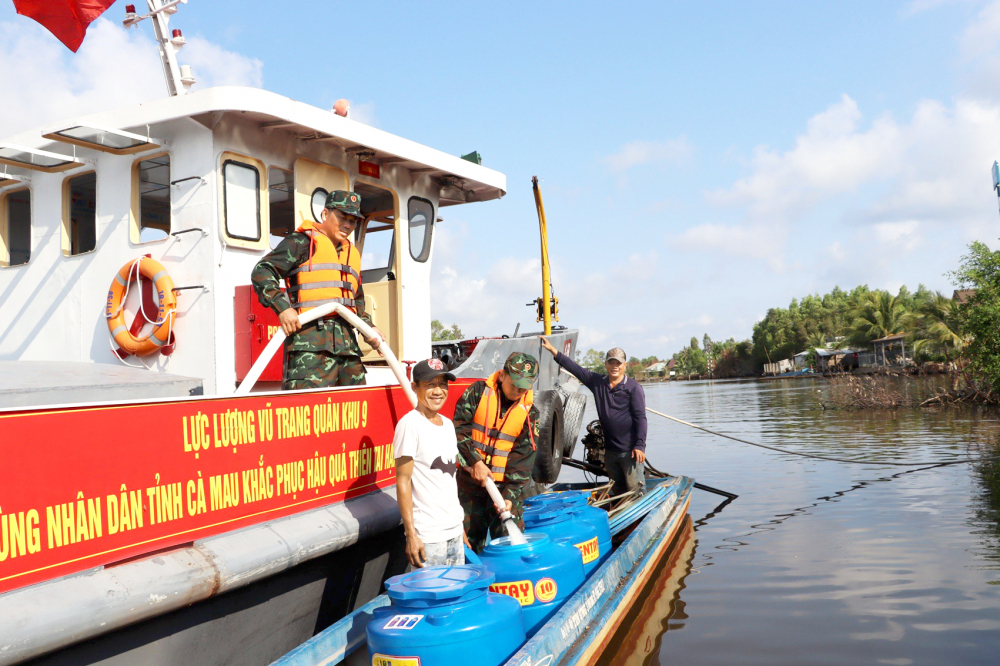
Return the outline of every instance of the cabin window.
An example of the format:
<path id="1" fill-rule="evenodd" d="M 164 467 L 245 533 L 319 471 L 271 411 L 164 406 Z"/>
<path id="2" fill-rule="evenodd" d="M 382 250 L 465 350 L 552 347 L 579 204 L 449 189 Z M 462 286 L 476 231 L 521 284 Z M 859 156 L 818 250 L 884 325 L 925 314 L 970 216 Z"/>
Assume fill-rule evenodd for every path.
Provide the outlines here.
<path id="1" fill-rule="evenodd" d="M 356 180 L 353 190 L 361 197 L 360 212 L 366 221 L 358 227 L 356 232 L 362 252 L 362 280 L 369 283 L 395 279 L 393 272 L 395 263 L 395 196 L 391 191 Z"/>
<path id="2" fill-rule="evenodd" d="M 323 188 L 317 188 L 312 192 L 310 204 L 312 213 L 314 220 L 317 224 L 322 224 L 322 212 L 325 208 L 326 202 L 329 196 L 329 192 Z"/>
<path id="3" fill-rule="evenodd" d="M 419 262 L 426 262 L 430 254 L 434 215 L 433 206 L 430 202 L 424 199 L 414 197 L 409 200 L 408 209 L 409 248 L 412 258 Z"/>
<path id="4" fill-rule="evenodd" d="M 159 241 L 168 238 L 171 231 L 171 175 L 170 156 L 165 154 L 136 161 L 133 167 L 133 199 L 132 214 L 133 224 L 131 238 L 134 243 L 143 243 Z"/>
<path id="5" fill-rule="evenodd" d="M 92 172 L 68 178 L 64 183 L 63 253 L 68 256 L 75 256 L 93 251 L 96 247 L 97 234 L 96 197 L 96 172 Z"/>
<path id="6" fill-rule="evenodd" d="M 235 161 L 227 161 L 223 167 L 224 191 L 224 209 L 226 232 L 232 238 L 251 241 L 261 240 L 261 230 L 260 171 L 255 167 Z"/>
<path id="7" fill-rule="evenodd" d="M 31 200 L 30 189 L 20 189 L 0 195 L 0 266 L 17 266 L 26 264 L 30 261 L 31 238 Z"/>
<path id="8" fill-rule="evenodd" d="M 270 222 L 270 248 L 275 248 L 284 237 L 295 230 L 294 199 L 294 175 L 292 171 L 275 167 L 268 167 L 268 179 Z"/>
<path id="9" fill-rule="evenodd" d="M 373 220 L 368 223 L 365 231 L 362 255 L 362 272 L 377 270 L 387 271 L 391 269 L 394 257 L 394 226 L 390 223 L 386 223 Z"/>

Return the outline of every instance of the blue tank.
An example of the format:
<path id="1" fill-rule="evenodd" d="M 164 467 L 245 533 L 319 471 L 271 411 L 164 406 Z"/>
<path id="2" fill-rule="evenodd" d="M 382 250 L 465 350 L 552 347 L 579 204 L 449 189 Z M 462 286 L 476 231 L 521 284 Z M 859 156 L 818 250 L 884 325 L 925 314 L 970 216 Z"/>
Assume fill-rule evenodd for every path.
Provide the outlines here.
<path id="1" fill-rule="evenodd" d="M 563 502 L 571 505 L 582 520 L 592 523 L 597 530 L 599 547 L 598 566 L 604 562 L 610 555 L 612 551 L 612 542 L 608 514 L 603 509 L 589 505 L 591 493 L 587 491 L 563 491 L 561 492 L 547 492 L 528 498 L 525 502 L 525 508 L 544 506 L 556 502 Z"/>
<path id="2" fill-rule="evenodd" d="M 422 666 L 452 666 L 456 664 L 470 663 L 497 666 L 507 661 L 526 640 L 522 619 L 521 605 L 509 596 L 488 592 L 496 576 L 482 564 L 423 568 L 386 580 L 386 589 L 392 605 L 376 609 L 366 629 L 369 653 L 372 665 L 415 664 Z"/>
<path id="3" fill-rule="evenodd" d="M 544 533 L 525 533 L 526 544 L 512 544 L 509 536 L 492 540 L 480 555 L 481 562 L 496 575 L 496 581 L 489 587 L 491 591 L 508 595 L 519 600 L 526 634 L 529 639 L 584 582 L 584 571 L 579 551 L 568 543 L 555 543 Z"/>
<path id="4" fill-rule="evenodd" d="M 576 547 L 581 552 L 585 576 L 589 576 L 599 565 L 600 552 L 598 531 L 591 522 L 582 519 L 576 507 L 565 502 L 554 501 L 530 508 L 526 508 L 522 514 L 527 533 L 546 533 L 555 543 L 568 543 Z"/>

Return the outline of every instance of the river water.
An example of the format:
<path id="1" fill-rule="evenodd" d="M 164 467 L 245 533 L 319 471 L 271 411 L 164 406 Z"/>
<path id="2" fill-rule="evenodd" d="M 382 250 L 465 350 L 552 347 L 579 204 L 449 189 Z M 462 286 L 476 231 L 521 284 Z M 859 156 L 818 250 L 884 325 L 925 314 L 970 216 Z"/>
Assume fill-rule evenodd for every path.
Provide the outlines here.
<path id="1" fill-rule="evenodd" d="M 994 466 L 967 464 L 923 470 L 842 464 L 771 452 L 723 439 L 650 415 L 647 453 L 657 468 L 739 494 L 739 499 L 713 514 L 721 498 L 695 489 L 690 512 L 695 532 L 662 568 L 602 659 L 605 664 L 885 664 L 893 665 L 1000 664 L 1000 486 Z M 915 462 L 976 456 L 1000 442 L 1000 414 L 978 410 L 867 412 L 824 410 L 819 403 L 829 389 L 826 381 L 806 380 L 662 383 L 646 385 L 647 406 L 697 424 L 751 440 L 792 450 L 844 457 Z"/>

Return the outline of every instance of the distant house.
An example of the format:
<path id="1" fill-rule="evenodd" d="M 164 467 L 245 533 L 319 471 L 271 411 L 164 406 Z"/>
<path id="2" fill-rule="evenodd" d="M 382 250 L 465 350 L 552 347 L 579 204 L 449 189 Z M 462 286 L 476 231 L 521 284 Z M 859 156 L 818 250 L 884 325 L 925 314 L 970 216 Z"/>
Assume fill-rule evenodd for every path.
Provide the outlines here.
<path id="1" fill-rule="evenodd" d="M 650 365 L 645 368 L 644 371 L 647 374 L 659 374 L 665 371 L 667 366 L 667 362 L 658 362 Z"/>
<path id="2" fill-rule="evenodd" d="M 777 375 L 793 371 L 794 367 L 791 359 L 784 359 L 774 363 L 764 363 L 764 375 Z"/>
<path id="3" fill-rule="evenodd" d="M 877 339 L 872 341 L 875 365 L 883 367 L 897 365 L 906 365 L 908 359 L 912 359 L 912 346 L 908 357 L 905 341 L 908 334 L 904 332 Z"/>
<path id="4" fill-rule="evenodd" d="M 666 365 L 666 374 L 671 377 L 676 376 L 676 367 L 677 363 L 676 359 L 670 359 Z"/>
<path id="5" fill-rule="evenodd" d="M 864 367 L 872 363 L 871 354 L 862 349 L 857 348 L 827 349 L 816 348 L 816 372 L 848 371 L 858 367 Z"/>
<path id="6" fill-rule="evenodd" d="M 965 304 L 976 294 L 977 290 L 975 289 L 959 289 L 953 291 L 953 300 L 958 304 Z"/>
<path id="7" fill-rule="evenodd" d="M 795 370 L 804 370 L 808 365 L 808 356 L 814 350 L 810 349 L 801 352 L 793 356 L 792 359 Z"/>

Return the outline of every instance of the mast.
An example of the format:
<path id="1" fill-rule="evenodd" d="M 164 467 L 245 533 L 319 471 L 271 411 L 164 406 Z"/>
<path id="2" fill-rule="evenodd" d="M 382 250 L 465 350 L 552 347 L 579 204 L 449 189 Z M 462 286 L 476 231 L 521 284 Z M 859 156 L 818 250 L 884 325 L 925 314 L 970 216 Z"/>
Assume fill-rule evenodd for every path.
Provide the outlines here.
<path id="1" fill-rule="evenodd" d="M 127 28 L 133 27 L 147 18 L 151 19 L 169 95 L 174 96 L 184 95 L 195 81 L 189 67 L 177 65 L 177 51 L 186 43 L 179 29 L 172 32 L 169 27 L 169 16 L 177 12 L 178 4 L 186 4 L 187 0 L 145 0 L 150 13 L 142 16 L 136 14 L 134 5 L 127 5 L 125 19 L 122 24 Z"/>

